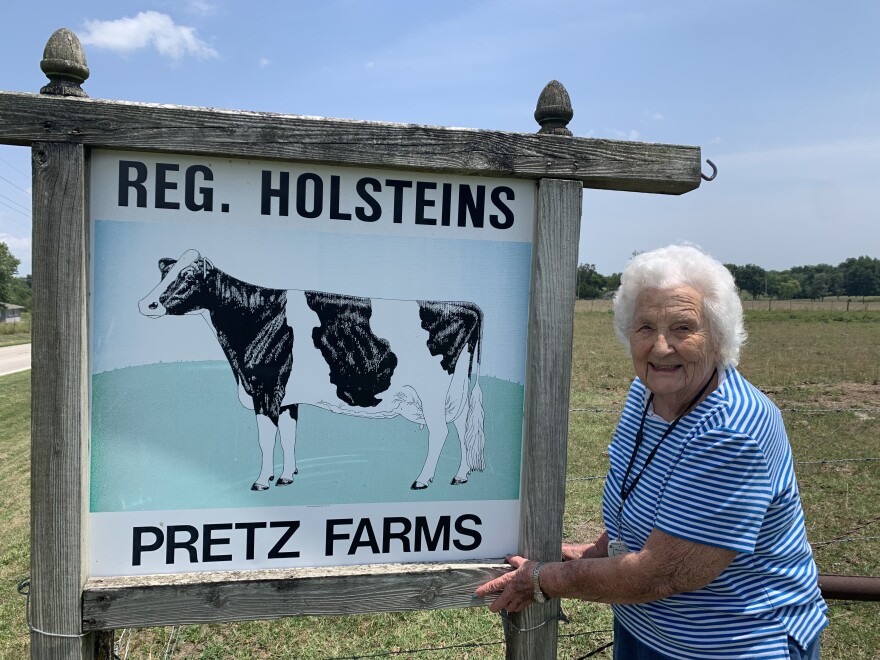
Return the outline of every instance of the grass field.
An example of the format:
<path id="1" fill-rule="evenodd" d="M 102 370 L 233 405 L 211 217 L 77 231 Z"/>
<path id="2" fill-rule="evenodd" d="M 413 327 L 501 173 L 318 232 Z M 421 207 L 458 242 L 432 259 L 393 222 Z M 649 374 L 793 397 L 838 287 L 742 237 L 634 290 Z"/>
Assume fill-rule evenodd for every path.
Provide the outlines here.
<path id="1" fill-rule="evenodd" d="M 0 324 L 0 347 L 29 343 L 31 340 L 31 318 L 29 312 L 24 312 L 21 321 L 17 323 L 6 323 Z"/>
<path id="2" fill-rule="evenodd" d="M 743 374 L 770 395 L 782 409 L 793 448 L 810 538 L 821 573 L 880 575 L 880 462 L 859 460 L 880 455 L 880 311 L 749 311 L 746 324 L 751 335 L 740 366 Z M 444 649 L 401 656 L 427 658 L 503 658 L 501 620 L 483 609 L 346 617 L 307 617 L 217 626 L 184 626 L 177 631 L 175 658 L 337 658 L 432 647 Z M 613 337 L 609 312 L 584 310 L 582 303 L 576 316 L 565 534 L 568 540 L 592 539 L 601 529 L 600 501 L 607 458 L 604 452 L 632 375 L 628 356 Z M 26 658 L 28 637 L 24 622 L 24 599 L 15 593 L 15 584 L 28 573 L 29 441 L 29 371 L 0 378 L 0 513 L 4 530 L 0 541 L 0 658 Z M 830 624 L 823 636 L 823 659 L 877 659 L 880 653 L 880 603 L 831 603 Z M 609 607 L 566 600 L 562 604 L 572 623 L 560 627 L 559 658 L 579 658 L 611 640 Z M 162 657 L 174 631 L 169 628 L 117 632 L 130 659 Z M 610 658 L 610 650 L 593 657 Z"/>

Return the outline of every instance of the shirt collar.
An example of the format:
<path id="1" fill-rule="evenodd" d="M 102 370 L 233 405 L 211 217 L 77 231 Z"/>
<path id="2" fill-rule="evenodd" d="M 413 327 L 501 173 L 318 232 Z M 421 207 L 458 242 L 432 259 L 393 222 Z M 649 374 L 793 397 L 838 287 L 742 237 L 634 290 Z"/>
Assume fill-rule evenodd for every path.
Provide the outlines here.
<path id="1" fill-rule="evenodd" d="M 718 371 L 718 383 L 716 388 L 699 404 L 694 409 L 691 414 L 700 409 L 707 403 L 715 403 L 716 396 L 721 392 L 722 386 L 728 378 L 728 369 Z M 654 412 L 653 402 L 648 406 L 647 417 L 652 421 L 662 423 L 667 425 L 671 423 Z M 644 387 L 643 396 L 643 401 L 647 401 L 650 393 L 646 386 Z"/>

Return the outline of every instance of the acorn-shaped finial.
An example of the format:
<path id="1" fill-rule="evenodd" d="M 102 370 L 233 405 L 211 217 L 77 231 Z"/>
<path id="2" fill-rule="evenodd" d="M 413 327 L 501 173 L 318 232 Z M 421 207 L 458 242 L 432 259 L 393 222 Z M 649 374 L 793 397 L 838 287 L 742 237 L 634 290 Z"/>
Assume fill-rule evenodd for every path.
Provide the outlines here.
<path id="1" fill-rule="evenodd" d="M 560 82 L 552 80 L 545 87 L 539 97 L 534 115 L 535 119 L 541 126 L 539 133 L 572 136 L 572 132 L 566 127 L 573 116 L 573 110 L 568 92 Z"/>
<path id="2" fill-rule="evenodd" d="M 45 94 L 71 96 L 88 97 L 88 95 L 80 86 L 89 76 L 89 72 L 84 51 L 78 38 L 70 29 L 62 28 L 55 31 L 47 42 L 40 65 L 42 70 L 50 80 L 49 84 L 41 88 L 40 93 Z"/>

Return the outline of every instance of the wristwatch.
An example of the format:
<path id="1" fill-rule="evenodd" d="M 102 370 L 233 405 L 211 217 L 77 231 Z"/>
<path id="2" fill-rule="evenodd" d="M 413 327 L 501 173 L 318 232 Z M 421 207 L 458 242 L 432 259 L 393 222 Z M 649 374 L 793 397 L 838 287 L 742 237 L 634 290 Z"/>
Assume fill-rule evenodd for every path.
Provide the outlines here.
<path id="1" fill-rule="evenodd" d="M 548 600 L 547 596 L 543 592 L 540 586 L 539 574 L 543 562 L 538 562 L 535 567 L 532 575 L 533 595 L 534 600 L 538 603 L 543 603 Z"/>

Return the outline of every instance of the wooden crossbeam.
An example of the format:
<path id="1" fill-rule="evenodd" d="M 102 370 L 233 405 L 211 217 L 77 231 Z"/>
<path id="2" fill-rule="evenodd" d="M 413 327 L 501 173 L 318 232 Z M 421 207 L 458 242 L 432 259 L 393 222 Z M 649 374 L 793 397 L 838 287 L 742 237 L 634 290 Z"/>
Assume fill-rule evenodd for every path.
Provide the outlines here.
<path id="1" fill-rule="evenodd" d="M 0 92 L 0 144 L 30 146 L 35 141 L 62 142 L 87 146 L 247 158 L 299 161 L 318 164 L 380 167 L 470 175 L 579 180 L 587 188 L 670 194 L 682 194 L 700 186 L 701 156 L 700 147 L 536 134 L 399 124 L 101 100 L 5 92 Z"/>
<path id="2" fill-rule="evenodd" d="M 444 608 L 483 607 L 486 601 L 472 599 L 471 595 L 477 586 L 510 570 L 499 558 L 498 563 L 422 564 L 402 564 L 211 573 L 102 578 L 93 578 L 86 584 L 83 594 L 83 630 L 90 631 L 134 627 L 217 623 L 227 621 L 267 619 L 298 615 L 331 615 L 407 611 Z"/>

